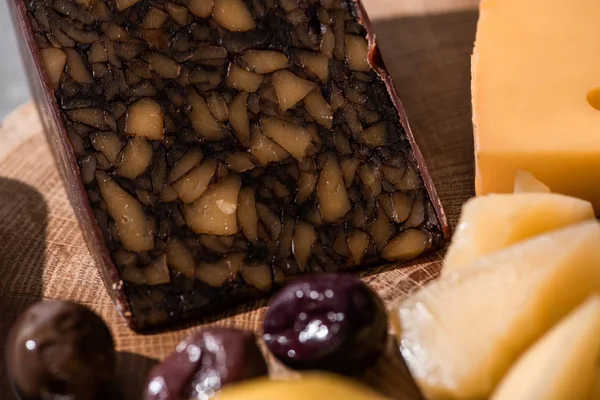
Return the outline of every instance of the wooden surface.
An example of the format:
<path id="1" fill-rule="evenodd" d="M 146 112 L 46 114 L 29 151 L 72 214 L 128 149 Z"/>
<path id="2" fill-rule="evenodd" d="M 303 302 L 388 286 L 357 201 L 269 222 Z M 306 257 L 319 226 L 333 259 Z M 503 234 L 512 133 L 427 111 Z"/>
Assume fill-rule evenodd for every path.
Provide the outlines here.
<path id="1" fill-rule="evenodd" d="M 150 335 L 137 335 L 127 329 L 110 302 L 86 247 L 44 137 L 34 107 L 30 104 L 22 107 L 9 116 L 0 128 L 0 359 L 4 358 L 4 339 L 11 323 L 26 307 L 41 298 L 69 299 L 85 304 L 101 315 L 109 324 L 119 350 L 118 383 L 126 392 L 125 399 L 138 399 L 147 370 L 158 360 L 166 356 L 184 336 L 200 325 L 176 331 Z M 477 18 L 477 0 L 364 0 L 375 26 L 381 48 L 402 100 L 451 223 L 455 225 L 462 203 L 473 194 L 473 151 L 470 106 L 470 57 Z M 381 267 L 363 273 L 364 280 L 375 288 L 389 307 L 437 275 L 442 254 L 437 253 L 408 264 Z M 367 372 L 362 379 L 393 399 L 414 399 L 421 398 L 394 346 L 391 342 L 388 354 L 379 364 Z M 265 302 L 258 302 L 233 310 L 224 318 L 203 323 L 260 331 Z M 0 399 L 12 399 L 3 368 L 0 363 Z M 285 377 L 291 373 L 270 358 L 270 372 L 273 377 Z"/>

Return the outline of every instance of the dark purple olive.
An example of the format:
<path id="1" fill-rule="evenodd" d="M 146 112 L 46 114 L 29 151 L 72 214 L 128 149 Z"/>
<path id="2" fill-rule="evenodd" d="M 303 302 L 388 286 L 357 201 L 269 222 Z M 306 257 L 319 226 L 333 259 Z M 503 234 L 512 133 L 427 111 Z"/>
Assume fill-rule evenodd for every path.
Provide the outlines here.
<path id="1" fill-rule="evenodd" d="M 151 371 L 148 381 L 145 397 L 146 400 L 178 400 L 195 398 L 206 399 L 212 398 L 224 385 L 243 380 L 266 375 L 268 371 L 266 363 L 257 345 L 254 333 L 248 331 L 230 328 L 209 328 L 197 332 L 180 342 L 173 353 Z"/>
<path id="2" fill-rule="evenodd" d="M 106 398 L 115 370 L 115 354 L 113 340 L 109 330 L 101 318 L 89 309 L 81 305 L 64 301 L 43 301 L 32 306 L 20 316 L 12 327 L 8 336 L 6 357 L 8 377 L 18 397 L 24 400 L 56 400 L 60 399 L 81 400 L 93 400 Z"/>
<path id="3" fill-rule="evenodd" d="M 291 368 L 303 370 L 308 369 L 321 369 L 349 375 L 360 374 L 377 360 L 385 350 L 387 335 L 387 315 L 383 304 L 376 293 L 355 276 L 344 274 L 325 274 L 321 273 L 304 277 L 290 283 L 272 298 L 264 322 L 264 339 L 271 352 L 284 364 Z"/>

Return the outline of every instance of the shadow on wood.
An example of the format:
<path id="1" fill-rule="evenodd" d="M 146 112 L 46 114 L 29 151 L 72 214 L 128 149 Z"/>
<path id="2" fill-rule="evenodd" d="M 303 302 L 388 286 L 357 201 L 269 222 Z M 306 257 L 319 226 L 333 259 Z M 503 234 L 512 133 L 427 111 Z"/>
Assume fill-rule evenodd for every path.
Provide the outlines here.
<path id="1" fill-rule="evenodd" d="M 46 234 L 48 215 L 47 206 L 41 194 L 31 187 L 14 180 L 0 178 L 0 398 L 7 400 L 15 398 L 6 377 L 5 365 L 6 339 L 11 326 L 18 316 L 32 304 L 42 297 L 42 279 L 44 266 Z"/>
<path id="2" fill-rule="evenodd" d="M 470 58 L 474 41 L 478 14 L 475 9 L 459 12 L 374 21 L 374 27 L 384 59 L 395 82 L 398 92 L 407 112 L 410 122 L 452 226 L 456 225 L 456 218 L 460 213 L 460 207 L 473 193 L 473 148 L 470 91 Z"/>
<path id="3" fill-rule="evenodd" d="M 115 398 L 122 400 L 142 400 L 144 396 L 146 383 L 147 378 L 151 370 L 159 361 L 141 355 L 128 352 L 117 352 L 117 364 L 115 384 Z"/>
<path id="4" fill-rule="evenodd" d="M 363 380 L 390 398 L 397 400 L 421 400 L 423 398 L 416 384 L 411 377 L 409 370 L 400 353 L 398 343 L 394 337 L 390 337 L 388 341 L 387 351 L 383 358 L 364 375 Z"/>

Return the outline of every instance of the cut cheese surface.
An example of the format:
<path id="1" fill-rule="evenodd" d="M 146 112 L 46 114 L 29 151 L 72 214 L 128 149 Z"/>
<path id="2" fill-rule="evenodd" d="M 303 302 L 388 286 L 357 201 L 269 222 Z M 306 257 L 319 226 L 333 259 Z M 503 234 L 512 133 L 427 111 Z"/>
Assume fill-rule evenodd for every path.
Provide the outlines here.
<path id="1" fill-rule="evenodd" d="M 533 192 L 544 193 L 549 193 L 550 189 L 543 183 L 537 179 L 530 173 L 526 171 L 521 170 L 517 170 L 515 178 L 514 191 L 516 193 L 529 193 Z"/>
<path id="2" fill-rule="evenodd" d="M 493 194 L 475 197 L 466 202 L 463 206 L 460 219 L 445 257 L 442 273 L 446 274 L 467 267 L 478 259 L 492 253 L 534 236 L 586 220 L 594 219 L 594 211 L 590 202 L 565 195 L 550 193 L 516 193 L 514 194 Z"/>
<path id="3" fill-rule="evenodd" d="M 397 326 L 401 351 L 412 374 L 427 399 L 487 399 L 499 381 L 523 352 L 557 322 L 592 294 L 600 292 L 600 225 L 593 220 L 535 237 L 480 259 L 470 266 L 432 282 L 402 303 L 391 319 Z"/>
<path id="4" fill-rule="evenodd" d="M 600 133 L 600 111 L 592 106 L 587 99 L 595 103 L 594 89 L 600 87 L 600 22 L 600 2 L 595 0 L 481 0 L 480 17 L 472 63 L 472 94 L 476 160 L 476 190 L 478 194 L 512 191 L 516 171 L 520 169 L 528 171 L 547 185 L 554 192 L 567 194 L 592 201 L 596 210 L 600 210 Z"/>
<path id="5" fill-rule="evenodd" d="M 598 399 L 596 391 L 600 370 L 597 361 L 600 356 L 600 297 L 595 295 L 569 314 L 529 349 L 524 354 L 512 368 L 497 388 L 491 400 L 593 400 Z"/>

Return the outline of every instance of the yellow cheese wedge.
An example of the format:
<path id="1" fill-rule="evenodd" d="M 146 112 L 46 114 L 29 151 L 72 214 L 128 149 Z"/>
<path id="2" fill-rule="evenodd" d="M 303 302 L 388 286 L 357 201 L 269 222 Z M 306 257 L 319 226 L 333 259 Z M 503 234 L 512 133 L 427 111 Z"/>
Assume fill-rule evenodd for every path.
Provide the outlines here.
<path id="1" fill-rule="evenodd" d="M 533 238 L 481 259 L 469 267 L 456 272 L 431 283 L 408 299 L 391 315 L 396 324 L 402 353 L 413 376 L 427 399 L 487 399 L 499 381 L 519 356 L 552 326 L 592 293 L 600 293 L 600 223 L 589 221 Z"/>
<path id="2" fill-rule="evenodd" d="M 526 171 L 521 170 L 517 170 L 515 178 L 514 191 L 516 193 L 524 193 L 534 192 L 549 193 L 550 189 L 543 183 L 537 179 L 530 173 Z"/>
<path id="3" fill-rule="evenodd" d="M 476 161 L 476 194 L 513 191 L 515 172 L 519 169 L 527 170 L 547 185 L 552 191 L 590 200 L 600 213 L 600 28 L 600 1 L 593 0 L 482 0 L 480 4 L 480 16 L 472 62 L 472 95 Z"/>
<path id="4" fill-rule="evenodd" d="M 599 397 L 593 397 L 597 382 L 600 377 L 600 367 L 597 363 L 600 356 L 600 296 L 593 296 L 561 321 L 537 342 L 520 358 L 500 384 L 491 400 L 593 400 Z"/>
<path id="5" fill-rule="evenodd" d="M 306 373 L 302 379 L 290 381 L 272 381 L 265 378 L 250 380 L 225 388 L 221 394 L 217 396 L 216 400 L 315 400 L 319 399 L 344 400 L 385 400 L 385 397 L 354 381 L 333 374 L 323 373 Z"/>
<path id="6" fill-rule="evenodd" d="M 484 256 L 536 235 L 589 219 L 594 219 L 594 212 L 590 202 L 563 195 L 548 193 L 519 193 L 517 194 L 495 194 L 476 197 L 471 199 L 463 205 L 461 216 L 445 258 L 442 273 L 446 274 L 467 266 L 478 259 Z"/>

